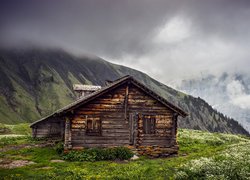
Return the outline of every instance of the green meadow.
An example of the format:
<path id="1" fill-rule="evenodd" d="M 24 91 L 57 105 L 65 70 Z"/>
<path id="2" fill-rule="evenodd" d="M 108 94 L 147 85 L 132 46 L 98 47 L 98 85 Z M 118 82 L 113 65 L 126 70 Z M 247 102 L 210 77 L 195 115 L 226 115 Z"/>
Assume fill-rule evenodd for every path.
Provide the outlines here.
<path id="1" fill-rule="evenodd" d="M 27 124 L 12 125 L 10 126 L 1 124 L 0 129 L 7 128 L 8 134 L 4 134 L 0 135 L 0 175 L 1 179 L 250 179 L 250 140 L 248 137 L 229 134 L 213 133 L 195 130 L 179 129 L 178 134 L 179 154 L 175 157 L 152 159 L 145 157 L 141 157 L 135 161 L 130 160 L 98 161 L 93 162 L 89 161 L 73 161 L 65 160 L 62 155 L 57 153 L 57 145 L 54 145 L 41 139 L 33 139 L 30 135 L 30 130 Z"/>

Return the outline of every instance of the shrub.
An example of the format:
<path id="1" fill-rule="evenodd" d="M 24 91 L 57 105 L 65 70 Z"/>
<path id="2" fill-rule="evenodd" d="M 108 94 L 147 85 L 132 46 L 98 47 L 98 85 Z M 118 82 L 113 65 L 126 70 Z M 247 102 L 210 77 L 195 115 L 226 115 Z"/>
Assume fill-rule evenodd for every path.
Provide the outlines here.
<path id="1" fill-rule="evenodd" d="M 62 155 L 64 151 L 64 146 L 63 142 L 60 142 L 56 144 L 55 148 L 56 152 L 60 155 Z"/>
<path id="2" fill-rule="evenodd" d="M 130 149 L 123 147 L 117 147 L 115 150 L 115 152 L 116 158 L 122 160 L 131 158 L 133 155 L 133 154 Z"/>
<path id="3" fill-rule="evenodd" d="M 70 151 L 67 153 L 63 154 L 63 158 L 66 160 L 73 161 L 91 161 L 110 160 L 117 160 L 115 159 L 121 160 L 125 160 L 130 158 L 134 155 L 133 154 L 128 148 L 124 147 L 116 147 L 114 148 L 93 148 L 87 149 L 80 151 Z"/>

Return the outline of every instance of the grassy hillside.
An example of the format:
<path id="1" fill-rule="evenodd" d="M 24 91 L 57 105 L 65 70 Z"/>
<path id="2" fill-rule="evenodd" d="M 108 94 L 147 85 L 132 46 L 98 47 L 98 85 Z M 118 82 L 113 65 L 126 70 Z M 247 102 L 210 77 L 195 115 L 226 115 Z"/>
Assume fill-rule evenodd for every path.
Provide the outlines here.
<path id="1" fill-rule="evenodd" d="M 239 134 L 249 134 L 234 120 L 226 117 L 222 114 L 217 112 L 202 99 L 193 97 L 175 90 L 155 80 L 143 73 L 127 67 L 113 64 L 96 57 L 96 58 L 83 57 L 79 58 L 60 50 L 41 50 L 36 49 L 30 50 L 14 50 L 16 49 L 6 50 L 1 49 L 0 54 L 0 122 L 10 124 L 26 122 L 33 122 L 38 119 L 49 114 L 73 101 L 75 97 L 72 87 L 73 83 L 91 84 L 104 86 L 106 80 L 114 80 L 125 75 L 131 75 L 153 90 L 157 92 L 171 102 L 185 110 L 190 115 L 185 119 L 180 119 L 179 126 L 183 128 L 188 128 L 206 130 L 213 132 L 227 132 Z"/>
<path id="2" fill-rule="evenodd" d="M 54 147 L 36 147 L 46 144 L 42 141 L 35 141 L 29 138 L 29 136 L 19 137 L 1 138 L 0 161 L 0 173 L 2 178 L 7 179 L 249 179 L 250 169 L 249 165 L 250 163 L 250 139 L 245 137 L 230 134 L 210 133 L 204 131 L 180 129 L 178 133 L 178 141 L 180 148 L 178 157 L 154 159 L 149 159 L 146 157 L 141 157 L 137 160 L 133 161 L 109 161 L 87 162 L 80 162 L 58 161 L 63 159 L 58 155 Z M 30 165 L 19 167 L 14 167 L 15 162 L 25 162 Z"/>

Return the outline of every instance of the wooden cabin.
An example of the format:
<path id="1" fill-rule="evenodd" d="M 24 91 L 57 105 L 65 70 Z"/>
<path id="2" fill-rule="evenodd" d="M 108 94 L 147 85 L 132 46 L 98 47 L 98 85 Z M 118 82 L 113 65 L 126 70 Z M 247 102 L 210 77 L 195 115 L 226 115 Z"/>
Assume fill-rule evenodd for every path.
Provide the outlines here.
<path id="1" fill-rule="evenodd" d="M 177 126 L 177 116 L 187 117 L 187 113 L 169 102 L 165 99 L 132 77 L 130 76 L 125 76 L 94 92 L 77 100 L 65 107 L 42 119 L 31 124 L 32 132 L 33 137 L 59 138 L 63 140 L 65 149 L 78 149 L 96 147 L 105 147 L 126 146 L 135 150 L 140 154 L 144 154 L 156 157 L 161 156 L 167 156 L 178 152 L 178 145 L 176 140 Z"/>

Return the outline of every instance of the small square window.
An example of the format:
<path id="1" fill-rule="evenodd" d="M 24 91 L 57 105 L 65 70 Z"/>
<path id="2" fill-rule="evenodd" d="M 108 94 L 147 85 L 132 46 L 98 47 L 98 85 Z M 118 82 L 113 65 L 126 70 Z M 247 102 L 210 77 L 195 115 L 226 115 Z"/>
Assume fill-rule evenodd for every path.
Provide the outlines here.
<path id="1" fill-rule="evenodd" d="M 143 118 L 143 133 L 146 134 L 155 134 L 155 130 L 156 118 L 154 115 L 144 115 Z"/>
<path id="2" fill-rule="evenodd" d="M 99 136 L 101 135 L 101 123 L 100 118 L 88 117 L 87 118 L 87 122 L 86 131 L 86 135 Z"/>

